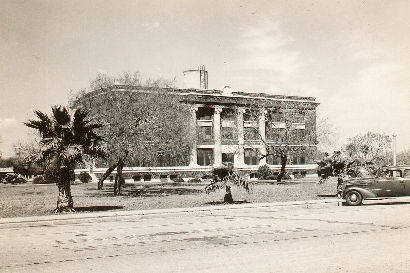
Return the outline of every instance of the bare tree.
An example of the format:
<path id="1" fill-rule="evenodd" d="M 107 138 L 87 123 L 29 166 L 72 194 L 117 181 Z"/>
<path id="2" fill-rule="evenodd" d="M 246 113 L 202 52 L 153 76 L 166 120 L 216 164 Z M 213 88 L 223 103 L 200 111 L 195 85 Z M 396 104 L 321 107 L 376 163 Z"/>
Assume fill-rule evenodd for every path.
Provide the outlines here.
<path id="1" fill-rule="evenodd" d="M 122 173 L 124 166 L 161 166 L 186 165 L 189 157 L 192 137 L 188 127 L 190 115 L 188 106 L 180 101 L 179 97 L 173 93 L 158 87 L 123 85 L 124 84 L 139 84 L 143 82 L 138 73 L 126 73 L 114 80 L 109 77 L 98 76 L 96 81 L 92 82 L 92 87 L 100 87 L 95 91 L 88 93 L 76 100 L 73 106 L 79 106 L 88 108 L 92 119 L 100 122 L 104 126 L 98 131 L 106 142 L 105 146 L 108 156 L 108 170 L 99 181 L 98 188 L 102 189 L 104 180 L 117 168 L 117 173 L 114 185 L 114 194 L 121 194 L 121 184 L 125 182 Z M 155 85 L 161 85 L 162 80 L 155 81 Z M 112 85 L 113 82 L 121 83 L 121 85 Z M 107 83 L 104 83 L 103 79 L 107 79 Z"/>
<path id="2" fill-rule="evenodd" d="M 360 165 L 371 171 L 376 174 L 380 171 L 382 166 L 385 166 L 391 164 L 392 152 L 391 144 L 391 140 L 390 136 L 381 133 L 367 132 L 367 133 L 355 136 L 348 139 L 348 143 L 344 146 L 343 151 L 350 161 L 356 161 Z"/>
<path id="3" fill-rule="evenodd" d="M 410 165 L 410 149 L 406 149 L 408 150 L 404 150 L 399 153 L 398 152 L 397 159 L 397 165 Z"/>
<path id="4" fill-rule="evenodd" d="M 284 176 L 289 157 L 292 156 L 295 161 L 299 158 L 298 163 L 305 164 L 308 157 L 313 156 L 316 152 L 317 137 L 316 130 L 316 115 L 315 111 L 300 104 L 293 102 L 281 102 L 281 104 L 273 106 L 268 104 L 255 103 L 246 111 L 244 119 L 247 120 L 262 123 L 262 128 L 266 128 L 262 133 L 260 130 L 261 126 L 249 126 L 245 132 L 245 139 L 254 140 L 253 149 L 260 154 L 260 160 L 265 159 L 269 162 L 277 164 L 276 159 L 278 158 L 281 166 L 277 181 L 280 182 Z M 262 145 L 262 149 L 258 148 Z"/>

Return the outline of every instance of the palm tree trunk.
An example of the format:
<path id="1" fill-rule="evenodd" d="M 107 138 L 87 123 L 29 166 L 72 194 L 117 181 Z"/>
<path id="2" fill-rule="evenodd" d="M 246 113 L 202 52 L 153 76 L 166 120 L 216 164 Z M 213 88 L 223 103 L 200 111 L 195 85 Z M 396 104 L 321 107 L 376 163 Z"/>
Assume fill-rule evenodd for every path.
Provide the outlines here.
<path id="1" fill-rule="evenodd" d="M 277 178 L 277 182 L 281 182 L 281 181 L 285 174 L 285 169 L 287 160 L 287 156 L 286 154 L 282 154 L 280 158 L 281 158 L 281 169 L 279 174 Z"/>
<path id="2" fill-rule="evenodd" d="M 121 193 L 121 187 L 125 182 L 125 181 L 122 174 L 122 170 L 124 166 L 124 164 L 122 160 L 120 160 L 117 167 L 117 174 L 115 179 L 114 188 L 114 195 L 120 195 Z"/>
<path id="3" fill-rule="evenodd" d="M 70 180 L 69 175 L 70 173 L 69 168 L 64 168 L 60 169 L 59 178 L 57 182 L 59 193 L 57 201 L 57 207 L 55 210 L 56 213 L 65 212 L 74 212 L 73 205 L 73 199 L 71 193 Z"/>
<path id="4" fill-rule="evenodd" d="M 234 202 L 233 199 L 230 186 L 226 186 L 226 190 L 224 198 L 224 203 L 232 203 Z"/>

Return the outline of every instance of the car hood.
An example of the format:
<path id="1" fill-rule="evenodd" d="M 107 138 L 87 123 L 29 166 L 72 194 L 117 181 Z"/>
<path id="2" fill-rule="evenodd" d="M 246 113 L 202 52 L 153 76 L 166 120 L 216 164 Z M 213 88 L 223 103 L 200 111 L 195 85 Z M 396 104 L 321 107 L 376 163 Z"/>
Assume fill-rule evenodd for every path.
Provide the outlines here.
<path id="1" fill-rule="evenodd" d="M 375 181 L 376 181 L 376 177 L 359 177 L 355 178 L 351 178 L 346 180 L 345 181 L 346 184 L 355 185 L 359 185 L 361 186 L 372 183 Z"/>

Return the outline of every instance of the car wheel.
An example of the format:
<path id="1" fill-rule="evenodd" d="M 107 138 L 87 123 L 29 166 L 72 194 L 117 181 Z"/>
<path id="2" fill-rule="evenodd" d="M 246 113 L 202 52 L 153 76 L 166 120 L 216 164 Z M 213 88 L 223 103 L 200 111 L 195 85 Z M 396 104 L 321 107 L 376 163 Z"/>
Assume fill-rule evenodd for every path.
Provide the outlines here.
<path id="1" fill-rule="evenodd" d="M 346 203 L 346 204 L 350 206 L 354 206 L 361 205 L 362 204 L 363 198 L 361 194 L 357 191 L 353 190 L 347 193 L 345 197 Z"/>

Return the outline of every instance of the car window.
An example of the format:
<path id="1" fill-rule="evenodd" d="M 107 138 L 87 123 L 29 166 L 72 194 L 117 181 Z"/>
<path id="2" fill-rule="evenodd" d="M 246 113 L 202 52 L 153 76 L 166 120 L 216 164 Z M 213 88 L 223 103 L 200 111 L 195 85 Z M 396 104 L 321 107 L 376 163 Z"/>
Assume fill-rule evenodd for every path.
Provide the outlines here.
<path id="1" fill-rule="evenodd" d="M 389 174 L 389 177 L 402 177 L 401 174 L 403 173 L 399 170 L 391 170 Z"/>

